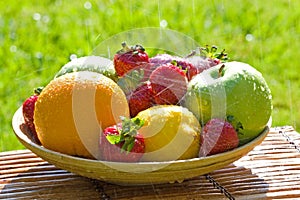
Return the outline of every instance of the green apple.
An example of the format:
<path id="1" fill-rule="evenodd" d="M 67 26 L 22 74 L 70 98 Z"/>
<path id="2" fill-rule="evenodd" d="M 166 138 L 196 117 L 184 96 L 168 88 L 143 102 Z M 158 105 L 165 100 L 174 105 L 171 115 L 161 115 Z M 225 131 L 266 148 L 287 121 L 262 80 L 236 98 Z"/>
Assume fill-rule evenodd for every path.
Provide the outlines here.
<path id="1" fill-rule="evenodd" d="M 217 65 L 208 69 L 197 75 L 189 82 L 187 93 L 182 101 L 182 105 L 190 110 L 198 118 L 199 122 L 203 125 L 209 120 L 213 118 L 221 118 L 226 119 L 231 122 L 238 132 L 240 144 L 245 144 L 261 133 L 268 123 L 271 117 L 272 109 L 272 99 L 271 92 L 266 82 L 261 73 L 251 66 L 245 63 L 233 61 Z"/>
<path id="2" fill-rule="evenodd" d="M 67 63 L 56 73 L 55 78 L 56 78 L 65 74 L 68 73 L 79 71 L 90 71 L 99 73 L 104 75 L 110 78 L 116 82 L 117 80 L 117 76 L 115 72 L 114 66 L 112 61 L 106 58 L 98 56 L 85 56 L 78 58 L 74 59 Z"/>

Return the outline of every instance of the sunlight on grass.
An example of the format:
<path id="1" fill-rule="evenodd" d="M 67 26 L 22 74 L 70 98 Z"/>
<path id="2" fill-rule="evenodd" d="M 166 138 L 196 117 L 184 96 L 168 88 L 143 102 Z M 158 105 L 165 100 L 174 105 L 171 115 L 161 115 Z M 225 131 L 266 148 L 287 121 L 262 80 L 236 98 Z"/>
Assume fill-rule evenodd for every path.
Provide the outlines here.
<path id="1" fill-rule="evenodd" d="M 64 1 L 60 0 L 52 1 L 22 1 L 18 0 L 8 3 L 0 1 L 0 59 L 0 106 L 0 151 L 4 151 L 23 148 L 14 135 L 11 126 L 11 120 L 14 113 L 26 98 L 32 94 L 34 87 L 46 85 L 53 77 L 60 67 L 70 60 L 70 55 L 79 57 L 90 54 L 98 44 L 112 35 L 135 28 L 150 27 L 163 27 L 178 31 L 193 38 L 201 45 L 213 44 L 226 49 L 231 59 L 249 63 L 262 72 L 271 89 L 274 99 L 273 126 L 292 125 L 300 131 L 299 113 L 300 103 L 300 91 L 298 51 L 300 44 L 299 38 L 300 28 L 299 22 L 300 14 L 300 1 L 276 0 L 266 6 L 266 2 L 257 0 L 253 1 L 248 0 L 242 1 L 233 0 L 213 1 L 209 2 L 200 0 L 186 1 L 130 1 L 126 2 L 113 0 L 109 1 Z"/>

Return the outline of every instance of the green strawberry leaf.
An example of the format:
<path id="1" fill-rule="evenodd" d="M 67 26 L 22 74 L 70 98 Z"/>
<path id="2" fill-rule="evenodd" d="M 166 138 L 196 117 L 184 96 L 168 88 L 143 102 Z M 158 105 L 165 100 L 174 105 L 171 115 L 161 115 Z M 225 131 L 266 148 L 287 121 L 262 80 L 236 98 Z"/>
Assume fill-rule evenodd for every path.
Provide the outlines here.
<path id="1" fill-rule="evenodd" d="M 144 120 L 140 120 L 142 119 L 136 117 L 131 119 L 121 116 L 122 124 L 122 128 L 119 135 L 120 139 L 119 142 L 123 142 L 124 140 L 124 143 L 121 149 L 121 151 L 125 151 L 130 152 L 134 146 L 135 138 L 136 134 L 137 136 L 137 132 L 144 124 Z"/>
<path id="2" fill-rule="evenodd" d="M 34 94 L 39 95 L 42 91 L 42 90 L 45 88 L 41 86 L 34 89 Z"/>
<path id="3" fill-rule="evenodd" d="M 206 58 L 212 58 L 212 59 L 216 58 L 222 61 L 223 62 L 227 62 L 229 60 L 228 55 L 225 51 L 225 49 L 224 48 L 221 52 L 217 52 L 218 48 L 218 47 L 214 45 L 210 47 L 209 45 L 204 46 L 206 47 L 201 47 L 199 48 L 200 52 L 199 52 L 201 57 Z M 189 55 L 188 55 L 189 57 L 194 55 L 198 53 L 197 52 L 196 50 Z"/>
<path id="4" fill-rule="evenodd" d="M 124 139 L 126 140 L 125 141 L 121 149 L 121 152 L 125 152 L 124 151 L 128 153 L 131 152 L 132 148 L 133 150 L 135 138 L 133 137 L 128 137 Z"/>
<path id="5" fill-rule="evenodd" d="M 133 148 L 135 144 L 135 141 L 138 129 L 140 129 L 144 124 L 144 120 L 140 120 L 142 119 L 136 117 L 131 119 L 123 116 L 119 117 L 122 121 L 122 127 L 117 129 L 119 133 L 118 135 L 107 135 L 106 138 L 110 144 L 114 145 L 118 144 L 122 142 L 124 143 L 121 148 L 121 153 L 126 152 L 127 154 L 130 153 Z"/>
<path id="6" fill-rule="evenodd" d="M 173 65 L 179 68 L 180 69 L 186 74 L 188 70 L 187 69 L 183 69 L 182 65 L 178 65 L 178 62 L 176 60 L 172 60 L 171 63 Z"/>
<path id="7" fill-rule="evenodd" d="M 122 122 L 122 126 L 121 135 L 135 137 L 137 133 L 137 130 L 141 128 L 144 124 L 144 121 L 136 117 L 131 119 L 129 119 L 125 117 L 121 117 Z"/>
<path id="8" fill-rule="evenodd" d="M 228 115 L 226 120 L 230 123 L 232 124 L 232 125 L 239 134 L 241 129 L 242 130 L 243 130 L 243 126 L 241 122 L 240 121 L 236 121 L 238 120 L 232 115 Z"/>
<path id="9" fill-rule="evenodd" d="M 107 135 L 106 138 L 111 144 L 116 144 L 120 143 L 121 137 L 120 135 Z"/>

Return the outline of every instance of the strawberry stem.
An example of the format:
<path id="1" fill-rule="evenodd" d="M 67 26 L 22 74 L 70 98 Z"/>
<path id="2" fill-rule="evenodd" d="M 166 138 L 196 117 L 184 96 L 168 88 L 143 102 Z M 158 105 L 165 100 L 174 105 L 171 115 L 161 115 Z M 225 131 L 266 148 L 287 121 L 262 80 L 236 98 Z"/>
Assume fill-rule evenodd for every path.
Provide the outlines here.
<path id="1" fill-rule="evenodd" d="M 197 50 L 192 50 L 191 53 L 186 56 L 185 57 L 185 58 L 189 58 L 196 55 L 197 54 Z M 197 47 L 197 49 L 198 49 L 198 48 Z"/>
<path id="2" fill-rule="evenodd" d="M 221 66 L 218 71 L 218 78 L 223 76 L 223 70 L 225 66 L 224 64 L 222 65 Z"/>
<path id="3" fill-rule="evenodd" d="M 122 49 L 117 52 L 119 54 L 127 53 L 128 52 L 133 51 L 134 54 L 136 54 L 141 51 L 145 51 L 145 48 L 141 45 L 137 44 L 131 47 L 128 46 L 126 42 L 127 41 L 125 41 L 121 43 Z"/>
<path id="4" fill-rule="evenodd" d="M 123 48 L 122 50 L 125 52 L 131 51 L 130 50 L 130 49 L 125 41 L 121 43 L 121 44 Z"/>
<path id="5" fill-rule="evenodd" d="M 117 54 L 123 54 L 127 52 L 131 51 L 131 49 L 127 44 L 125 41 L 121 43 L 122 49 L 121 48 L 118 52 L 117 50 Z"/>

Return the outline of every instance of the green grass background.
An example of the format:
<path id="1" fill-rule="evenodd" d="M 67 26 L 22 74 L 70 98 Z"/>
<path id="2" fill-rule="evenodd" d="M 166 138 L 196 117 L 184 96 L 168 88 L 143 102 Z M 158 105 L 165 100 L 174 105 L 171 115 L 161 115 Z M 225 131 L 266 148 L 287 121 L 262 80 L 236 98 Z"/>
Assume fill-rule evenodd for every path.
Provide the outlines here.
<path id="1" fill-rule="evenodd" d="M 181 32 L 193 38 L 201 45 L 213 44 L 226 49 L 232 60 L 237 60 L 251 64 L 263 74 L 272 91 L 274 108 L 273 115 L 273 126 L 292 125 L 298 130 L 300 113 L 300 90 L 299 69 L 300 31 L 300 0 L 272 0 L 268 1 L 254 0 L 234 0 L 206 1 L 202 0 L 184 1 L 175 0 L 163 1 L 156 0 L 150 1 L 119 1 L 115 0 L 105 1 L 88 1 L 50 0 L 36 1 L 16 0 L 14 1 L 0 1 L 0 141 L 0 151 L 5 151 L 24 148 L 18 141 L 13 133 L 11 126 L 11 120 L 14 113 L 26 98 L 32 94 L 33 88 L 47 84 L 62 65 L 69 61 L 71 55 L 83 56 L 89 55 L 96 46 L 102 41 L 117 33 L 135 28 L 152 27 L 159 27 L 162 20 L 166 20 L 167 28 Z M 249 36 L 254 38 L 249 41 Z"/>

